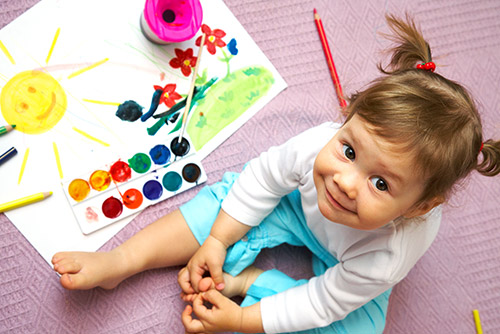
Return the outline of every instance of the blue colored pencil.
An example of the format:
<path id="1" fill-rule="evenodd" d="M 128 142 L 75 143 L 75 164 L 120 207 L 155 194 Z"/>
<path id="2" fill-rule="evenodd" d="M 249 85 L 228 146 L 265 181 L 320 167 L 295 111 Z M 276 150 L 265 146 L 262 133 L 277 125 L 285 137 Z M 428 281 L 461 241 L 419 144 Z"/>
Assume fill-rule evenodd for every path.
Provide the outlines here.
<path id="1" fill-rule="evenodd" d="M 15 155 L 17 154 L 17 150 L 13 147 L 7 151 L 0 156 L 0 165 L 2 164 L 11 158 Z"/>

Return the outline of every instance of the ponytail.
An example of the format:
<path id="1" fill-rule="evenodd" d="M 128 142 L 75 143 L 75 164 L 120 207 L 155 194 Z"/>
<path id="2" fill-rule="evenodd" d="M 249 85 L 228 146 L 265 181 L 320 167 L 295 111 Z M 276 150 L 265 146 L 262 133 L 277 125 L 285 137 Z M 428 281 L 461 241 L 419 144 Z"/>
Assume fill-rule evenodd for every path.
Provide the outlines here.
<path id="1" fill-rule="evenodd" d="M 481 151 L 483 155 L 483 159 L 476 168 L 478 172 L 485 176 L 494 176 L 500 174 L 500 141 L 495 141 L 490 139 L 483 143 L 484 146 Z"/>
<path id="2" fill-rule="evenodd" d="M 429 45 L 425 40 L 408 13 L 406 16 L 406 22 L 398 19 L 392 15 L 386 15 L 386 19 L 390 29 L 393 33 L 392 35 L 384 34 L 385 37 L 394 42 L 396 46 L 388 50 L 392 55 L 391 60 L 387 67 L 384 69 L 380 63 L 378 67 L 381 72 L 385 74 L 390 74 L 404 70 L 411 69 L 415 69 L 416 63 L 427 63 L 432 61 L 431 49 Z"/>

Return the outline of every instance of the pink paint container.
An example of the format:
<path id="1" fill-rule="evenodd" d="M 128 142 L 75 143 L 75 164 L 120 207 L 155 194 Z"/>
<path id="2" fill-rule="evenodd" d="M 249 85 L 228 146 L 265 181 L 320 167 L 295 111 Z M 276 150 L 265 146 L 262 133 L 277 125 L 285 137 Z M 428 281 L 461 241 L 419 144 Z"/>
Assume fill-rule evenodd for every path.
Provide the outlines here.
<path id="1" fill-rule="evenodd" d="M 145 7 L 141 17 L 141 29 L 144 35 L 151 41 L 158 44 L 165 44 L 181 42 L 188 40 L 194 36 L 201 26 L 203 15 L 202 7 L 199 0 L 146 0 Z"/>

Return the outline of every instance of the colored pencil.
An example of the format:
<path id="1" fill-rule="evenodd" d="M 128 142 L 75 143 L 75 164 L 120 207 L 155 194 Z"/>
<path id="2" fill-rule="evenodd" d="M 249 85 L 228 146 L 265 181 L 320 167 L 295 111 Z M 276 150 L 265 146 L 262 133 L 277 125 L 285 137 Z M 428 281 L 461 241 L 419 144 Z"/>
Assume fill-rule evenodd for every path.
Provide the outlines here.
<path id="1" fill-rule="evenodd" d="M 0 212 L 4 212 L 10 210 L 24 206 L 43 200 L 51 196 L 53 192 L 43 192 L 25 197 L 5 203 L 4 204 L 0 204 Z"/>
<path id="2" fill-rule="evenodd" d="M 0 165 L 2 164 L 11 158 L 15 155 L 17 154 L 17 150 L 13 147 L 12 147 L 0 156 Z"/>
<path id="3" fill-rule="evenodd" d="M 202 36 L 199 50 L 198 52 L 196 64 L 193 73 L 191 84 L 189 90 L 186 104 L 183 116 L 181 130 L 178 139 L 178 143 L 181 143 L 182 139 L 187 123 L 187 119 L 192 100 L 195 84 L 199 67 L 201 61 L 201 57 L 206 37 L 206 33 L 203 33 Z"/>
<path id="4" fill-rule="evenodd" d="M 483 334 L 480 318 L 478 310 L 474 309 L 476 310 L 473 310 L 473 316 L 476 328 L 476 333 L 479 334 Z"/>
<path id="5" fill-rule="evenodd" d="M 16 126 L 17 125 L 7 125 L 5 126 L 1 126 L 0 129 L 0 135 L 6 134 L 7 133 L 13 130 Z"/>
<path id="6" fill-rule="evenodd" d="M 334 84 L 337 95 L 341 108 L 345 108 L 347 105 L 345 99 L 343 98 L 343 94 L 342 89 L 330 49 L 325 33 L 323 25 L 319 15 L 316 9 L 314 9 L 314 18 L 324 52 L 327 62 L 332 79 Z"/>

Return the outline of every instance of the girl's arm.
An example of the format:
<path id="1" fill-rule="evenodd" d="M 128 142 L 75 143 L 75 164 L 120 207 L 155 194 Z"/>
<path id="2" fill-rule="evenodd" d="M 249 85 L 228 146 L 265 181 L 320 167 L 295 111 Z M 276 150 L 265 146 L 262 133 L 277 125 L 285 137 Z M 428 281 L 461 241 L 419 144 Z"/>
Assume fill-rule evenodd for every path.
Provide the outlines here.
<path id="1" fill-rule="evenodd" d="M 219 292 L 213 289 L 199 294 L 193 302 L 193 306 L 187 305 L 182 315 L 182 321 L 187 333 L 199 333 L 229 331 L 233 332 L 252 333 L 264 333 L 263 329 L 260 309 L 260 302 L 247 307 L 242 308 L 230 299 L 224 296 Z M 208 309 L 204 303 L 209 302 L 212 306 Z M 192 316 L 193 311 L 196 316 L 194 320 Z"/>
<path id="2" fill-rule="evenodd" d="M 187 270 L 182 272 L 179 277 L 179 283 L 184 293 L 191 294 L 200 291 L 198 285 L 204 274 L 209 272 L 218 290 L 224 289 L 224 282 L 222 274 L 222 268 L 226 254 L 226 249 L 244 236 L 251 227 L 241 223 L 234 219 L 221 209 L 208 237 L 202 245 L 193 256 L 186 266 Z"/>
<path id="3" fill-rule="evenodd" d="M 188 266 L 189 278 L 184 277 L 184 281 L 190 281 L 195 291 L 199 291 L 198 284 L 203 274 L 209 271 L 218 291 L 223 288 L 222 267 L 227 247 L 241 239 L 251 227 L 260 224 L 263 219 L 271 213 L 283 197 L 299 187 L 304 176 L 311 171 L 315 157 L 325 142 L 332 137 L 338 126 L 330 123 L 325 124 L 308 130 L 279 146 L 272 147 L 257 158 L 251 160 L 234 183 L 221 205 L 222 209 L 213 226 L 209 236 Z"/>

